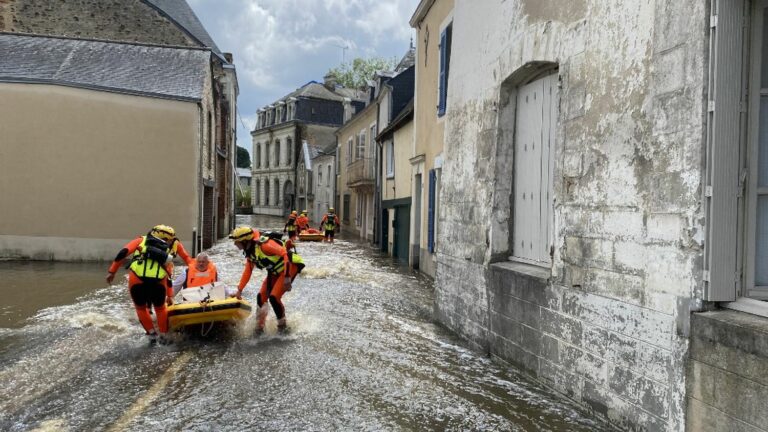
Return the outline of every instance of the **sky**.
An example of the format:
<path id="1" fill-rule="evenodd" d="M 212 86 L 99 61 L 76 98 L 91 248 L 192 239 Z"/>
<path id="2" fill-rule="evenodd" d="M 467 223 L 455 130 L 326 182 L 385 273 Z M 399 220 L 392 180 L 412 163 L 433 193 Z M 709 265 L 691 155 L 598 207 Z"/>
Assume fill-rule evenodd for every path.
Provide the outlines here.
<path id="1" fill-rule="evenodd" d="M 269 104 L 312 80 L 320 82 L 328 70 L 356 57 L 380 57 L 400 59 L 408 49 L 411 37 L 415 35 L 408 22 L 418 4 L 418 0 L 187 0 L 221 51 L 233 53 L 239 84 L 238 110 L 239 114 L 237 135 L 238 145 L 252 151 L 250 132 L 255 124 L 256 110 Z"/>

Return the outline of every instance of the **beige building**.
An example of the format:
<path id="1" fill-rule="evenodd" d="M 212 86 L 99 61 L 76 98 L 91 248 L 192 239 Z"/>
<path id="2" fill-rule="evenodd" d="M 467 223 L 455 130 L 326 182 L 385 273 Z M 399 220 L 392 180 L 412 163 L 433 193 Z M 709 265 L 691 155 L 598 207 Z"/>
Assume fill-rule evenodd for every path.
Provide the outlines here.
<path id="1" fill-rule="evenodd" d="M 211 76 L 205 92 L 208 102 L 201 105 L 203 129 L 210 132 L 201 151 L 207 160 L 198 171 L 199 207 L 197 211 L 200 216 L 195 233 L 196 248 L 208 248 L 218 239 L 225 237 L 234 225 L 234 205 L 236 177 L 235 164 L 236 120 L 237 77 L 231 54 L 222 53 L 185 0 L 106 0 L 69 2 L 30 0 L 5 0 L 0 3 L 0 32 L 33 34 L 89 40 L 117 41 L 137 45 L 147 44 L 179 48 L 203 48 L 209 51 L 208 59 Z M 97 62 L 81 53 L 88 67 L 72 71 L 73 74 L 93 74 L 88 84 L 98 88 L 119 89 L 126 69 L 119 65 L 111 65 L 117 76 L 102 75 Z M 171 76 L 158 76 L 165 67 L 156 63 L 164 60 L 156 59 L 152 64 L 138 52 L 134 58 L 109 58 L 111 62 L 135 62 L 156 73 L 145 75 L 145 79 L 157 82 L 168 82 Z M 54 77 L 57 84 L 68 83 L 78 78 L 59 74 Z M 11 56 L 0 58 L 0 62 L 4 61 L 15 62 L 20 53 L 13 52 Z M 170 75 L 184 72 L 171 69 L 165 72 Z M 162 91 L 178 92 L 179 88 L 171 87 Z M 173 61 L 173 55 L 165 61 Z M 20 51 L 27 49 L 19 46 Z"/>
<path id="2" fill-rule="evenodd" d="M 380 192 L 382 213 L 381 227 L 382 225 L 381 249 L 390 255 L 405 263 L 409 262 L 410 219 L 412 202 L 411 197 L 412 183 L 411 168 L 409 159 L 410 151 L 413 145 L 413 99 L 382 131 L 376 139 L 380 144 L 382 158 L 380 158 L 381 188 Z"/>
<path id="3" fill-rule="evenodd" d="M 0 52 L 12 53 L 13 61 L 0 61 L 0 136 L 3 144 L 0 162 L 0 194 L 4 203 L 0 209 L 0 257 L 63 260 L 109 260 L 127 240 L 146 232 L 156 223 L 174 225 L 181 240 L 192 250 L 200 248 L 191 242 L 202 227 L 204 216 L 204 185 L 215 182 L 215 155 L 213 149 L 211 53 L 208 49 L 190 49 L 48 37 L 1 34 Z"/>
<path id="4" fill-rule="evenodd" d="M 437 234 L 439 230 L 440 189 L 443 155 L 444 125 L 446 109 L 448 72 L 450 63 L 450 51 L 452 27 L 453 0 L 421 0 L 410 21 L 410 25 L 417 30 L 414 114 L 414 141 L 410 159 L 413 182 L 412 196 L 413 208 L 411 219 L 411 255 L 410 262 L 412 266 L 433 277 L 436 271 Z"/>
<path id="5" fill-rule="evenodd" d="M 341 216 L 342 230 L 367 240 L 373 240 L 374 232 L 373 222 L 375 173 L 374 158 L 374 146 L 373 139 L 376 135 L 377 109 L 376 104 L 370 104 L 336 131 L 337 141 L 337 162 L 338 166 L 337 187 L 337 210 Z"/>

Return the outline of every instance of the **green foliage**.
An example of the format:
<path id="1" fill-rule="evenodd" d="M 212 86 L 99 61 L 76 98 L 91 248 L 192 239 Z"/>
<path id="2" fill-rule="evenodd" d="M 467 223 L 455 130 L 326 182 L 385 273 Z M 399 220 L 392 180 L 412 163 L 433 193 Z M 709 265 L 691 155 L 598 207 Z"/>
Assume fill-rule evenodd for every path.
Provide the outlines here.
<path id="1" fill-rule="evenodd" d="M 251 206 L 251 189 L 248 187 L 243 187 L 242 189 L 238 187 L 236 190 L 236 203 L 238 207 L 247 207 Z"/>
<path id="2" fill-rule="evenodd" d="M 373 78 L 374 74 L 379 71 L 388 71 L 393 70 L 397 63 L 396 58 L 387 59 L 380 57 L 373 57 L 368 59 L 360 58 L 356 58 L 350 62 L 341 64 L 338 68 L 330 68 L 329 73 L 333 73 L 337 79 L 337 83 L 345 87 L 350 88 L 364 89 L 367 85 L 367 81 Z"/>
<path id="3" fill-rule="evenodd" d="M 239 168 L 251 168 L 251 161 L 250 156 L 247 150 L 243 147 L 237 146 L 237 155 L 236 166 Z"/>

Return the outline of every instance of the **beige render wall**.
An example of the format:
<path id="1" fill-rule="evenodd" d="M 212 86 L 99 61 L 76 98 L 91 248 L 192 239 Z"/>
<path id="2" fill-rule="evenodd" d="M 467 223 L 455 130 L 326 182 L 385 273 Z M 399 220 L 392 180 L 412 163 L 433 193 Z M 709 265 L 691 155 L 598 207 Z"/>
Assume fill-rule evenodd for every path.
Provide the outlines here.
<path id="1" fill-rule="evenodd" d="M 376 116 L 377 112 L 374 106 L 369 106 L 362 112 L 358 114 L 337 131 L 339 149 L 338 153 L 341 163 L 338 191 L 340 198 L 340 206 L 339 213 L 343 215 L 343 198 L 345 193 L 350 195 L 349 221 L 348 225 L 342 222 L 343 226 L 342 231 L 348 234 L 359 236 L 361 227 L 356 225 L 357 195 L 354 190 L 347 186 L 348 163 L 347 162 L 347 143 L 350 137 L 353 139 L 353 153 L 355 144 L 354 138 L 362 130 L 370 131 L 370 125 L 376 122 Z"/>
<path id="2" fill-rule="evenodd" d="M 422 173 L 421 209 L 414 209 L 413 216 L 419 211 L 421 232 L 418 249 L 412 252 L 420 254 L 419 266 L 422 271 L 434 277 L 436 266 L 433 255 L 428 253 L 427 248 L 428 235 L 427 231 L 429 180 L 429 170 L 435 168 L 435 157 L 442 154 L 444 138 L 444 124 L 446 116 L 438 117 L 437 113 L 440 58 L 439 46 L 441 26 L 448 21 L 454 7 L 454 0 L 436 0 L 418 27 L 416 54 L 414 122 L 414 141 L 412 157 L 425 155 L 423 167 L 413 167 L 411 177 Z M 436 217 L 435 225 L 437 229 L 438 221 Z M 414 239 L 413 229 L 410 237 Z"/>
<path id="3" fill-rule="evenodd" d="M 404 125 L 394 132 L 394 145 L 395 161 L 394 178 L 383 181 L 382 199 L 386 200 L 406 198 L 410 197 L 413 180 L 411 174 L 411 165 L 409 159 L 409 153 L 408 149 L 412 147 L 413 139 L 413 122 L 411 121 Z M 382 172 L 386 178 L 386 149 L 383 149 L 382 156 Z"/>
<path id="4" fill-rule="evenodd" d="M 124 243 L 159 223 L 172 225 L 191 251 L 191 234 L 198 216 L 197 198 L 198 108 L 196 103 L 140 97 L 49 85 L 25 84 L 0 84 L 0 146 L 2 153 L 0 157 L 0 257 L 66 260 L 90 260 L 111 259 Z"/>

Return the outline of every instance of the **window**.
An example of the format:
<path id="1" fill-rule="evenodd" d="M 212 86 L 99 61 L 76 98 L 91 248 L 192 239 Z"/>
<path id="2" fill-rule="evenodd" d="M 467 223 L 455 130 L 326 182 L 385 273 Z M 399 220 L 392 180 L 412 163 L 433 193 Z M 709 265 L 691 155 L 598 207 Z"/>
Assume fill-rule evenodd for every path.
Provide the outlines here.
<path id="1" fill-rule="evenodd" d="M 374 144 L 377 131 L 377 127 L 376 124 L 374 124 L 370 126 L 370 134 L 371 148 L 375 147 Z"/>
<path id="2" fill-rule="evenodd" d="M 335 157 L 336 163 L 336 176 L 340 175 L 341 169 L 341 160 L 342 148 L 340 144 L 337 148 L 336 153 L 336 159 Z"/>
<path id="3" fill-rule="evenodd" d="M 270 205 L 269 192 L 270 192 L 269 185 L 269 181 L 267 178 L 264 183 L 264 203 L 265 207 Z"/>
<path id="4" fill-rule="evenodd" d="M 353 144 L 353 139 L 351 136 L 348 140 L 347 147 L 347 153 L 346 155 L 347 165 L 351 164 L 352 160 Z"/>
<path id="5" fill-rule="evenodd" d="M 307 182 L 307 193 L 312 195 L 313 191 L 313 178 L 311 170 L 306 172 Z"/>
<path id="6" fill-rule="evenodd" d="M 356 159 L 361 159 L 365 157 L 366 135 L 366 134 L 365 130 L 363 130 L 359 133 L 358 137 L 356 151 Z"/>
<path id="7" fill-rule="evenodd" d="M 319 187 L 322 186 L 322 166 L 318 166 L 318 178 L 317 183 Z"/>
<path id="8" fill-rule="evenodd" d="M 343 201 L 342 218 L 345 223 L 349 223 L 350 217 L 350 202 L 351 198 L 349 194 L 345 194 L 343 197 Z"/>
<path id="9" fill-rule="evenodd" d="M 356 211 L 356 217 L 355 222 L 356 226 L 361 227 L 362 223 L 363 201 L 361 195 L 357 195 L 356 204 L 357 202 Z"/>
<path id="10" fill-rule="evenodd" d="M 331 165 L 328 165 L 327 167 L 327 171 L 326 186 L 330 186 L 331 178 Z"/>
<path id="11" fill-rule="evenodd" d="M 260 191 L 260 187 L 261 185 L 260 180 L 256 180 L 255 184 L 254 193 L 254 198 L 253 202 L 255 206 L 261 205 L 260 201 L 260 197 L 261 195 Z"/>
<path id="12" fill-rule="evenodd" d="M 438 87 L 438 116 L 442 116 L 446 113 L 447 93 L 451 52 L 452 30 L 452 22 L 440 33 L 440 43 L 439 47 L 440 57 Z"/>
<path id="13" fill-rule="evenodd" d="M 753 18 L 749 21 L 753 23 L 751 49 L 753 58 L 749 84 L 749 107 L 748 111 L 752 113 L 748 119 L 747 142 L 746 173 L 742 170 L 739 176 L 741 181 L 746 181 L 746 252 L 745 285 L 741 296 L 762 300 L 768 300 L 768 2 L 756 2 Z"/>
<path id="14" fill-rule="evenodd" d="M 214 132 L 212 128 L 212 115 L 209 110 L 207 120 L 207 128 L 209 140 L 209 153 L 207 162 L 207 166 L 209 169 L 212 168 L 212 162 L 214 150 Z"/>
<path id="15" fill-rule="evenodd" d="M 274 166 L 276 167 L 280 166 L 281 162 L 279 157 L 281 153 L 281 143 L 279 139 L 277 139 L 274 144 Z"/>
<path id="16" fill-rule="evenodd" d="M 552 187 L 552 173 L 554 165 L 554 150 L 556 135 L 558 84 L 558 75 L 555 73 L 518 87 L 516 103 L 514 138 L 514 151 L 513 204 L 512 251 L 513 257 L 517 260 L 540 265 L 549 265 L 550 261 L 551 230 L 553 210 Z"/>
<path id="17" fill-rule="evenodd" d="M 270 167 L 270 160 L 269 156 L 270 152 L 270 144 L 268 141 L 265 145 L 264 159 L 265 167 L 268 168 Z"/>
<path id="18" fill-rule="evenodd" d="M 387 178 L 394 178 L 394 162 L 395 164 L 394 155 L 394 140 L 389 140 L 386 144 L 386 172 Z"/>
<path id="19" fill-rule="evenodd" d="M 255 156 L 255 168 L 261 168 L 261 145 L 260 143 L 256 143 L 255 152 L 254 150 Z"/>
<path id="20" fill-rule="evenodd" d="M 274 182 L 274 206 L 280 206 L 281 201 L 280 200 L 280 195 L 279 180 L 276 179 Z"/>
<path id="21" fill-rule="evenodd" d="M 293 143 L 291 138 L 287 138 L 286 144 L 287 146 L 287 166 L 292 166 L 293 164 Z"/>

